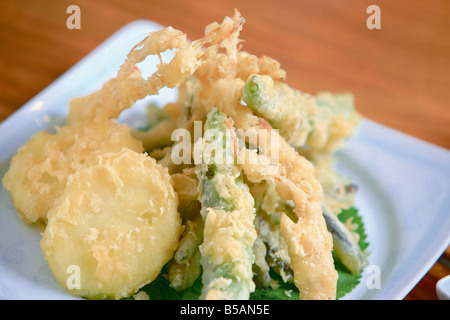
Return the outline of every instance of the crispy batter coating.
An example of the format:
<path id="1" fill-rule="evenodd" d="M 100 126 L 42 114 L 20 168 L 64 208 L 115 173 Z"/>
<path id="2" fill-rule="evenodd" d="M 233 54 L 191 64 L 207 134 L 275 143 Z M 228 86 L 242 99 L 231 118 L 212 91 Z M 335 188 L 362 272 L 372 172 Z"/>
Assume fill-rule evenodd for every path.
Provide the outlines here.
<path id="1" fill-rule="evenodd" d="M 312 164 L 298 154 L 284 139 L 279 138 L 279 163 L 275 168 L 266 156 L 260 155 L 246 149 L 242 150 L 241 157 L 249 158 L 253 156 L 257 160 L 257 164 L 252 164 L 247 161 L 241 166 L 249 180 L 253 182 L 269 181 L 275 184 L 278 193 L 283 200 L 293 200 L 295 206 L 294 212 L 299 220 L 295 223 L 285 214 L 281 213 L 280 230 L 287 245 L 292 269 L 294 273 L 294 282 L 300 292 L 300 298 L 304 300 L 317 299 L 335 299 L 338 274 L 334 267 L 334 262 L 332 256 L 332 238 L 327 228 L 322 213 L 322 189 L 315 175 L 315 170 Z M 271 131 L 272 138 L 279 137 L 275 132 Z"/>
<path id="2" fill-rule="evenodd" d="M 12 201 L 19 214 L 23 217 L 24 221 L 30 223 L 40 221 L 45 223 L 48 211 L 52 208 L 54 202 L 62 193 L 69 176 L 83 166 L 97 161 L 97 156 L 107 152 L 114 152 L 126 147 L 137 152 L 143 152 L 142 143 L 132 137 L 128 126 L 120 125 L 108 120 L 97 123 L 89 123 L 77 124 L 61 127 L 55 135 L 47 132 L 40 132 L 34 135 L 31 140 L 21 147 L 11 161 L 9 169 L 3 180 L 4 187 L 9 190 Z"/>
<path id="3" fill-rule="evenodd" d="M 170 27 L 151 33 L 131 50 L 125 62 L 120 68 L 116 77 L 111 79 L 103 85 L 101 89 L 89 95 L 71 99 L 68 119 L 69 123 L 80 121 L 101 121 L 107 119 L 117 118 L 122 111 L 133 106 L 135 102 L 149 95 L 157 94 L 160 89 L 164 87 L 174 88 L 182 84 L 201 64 L 207 58 L 216 54 L 220 48 L 225 48 L 228 54 L 235 55 L 236 48 L 239 41 L 237 37 L 245 21 L 237 10 L 232 18 L 226 17 L 221 24 L 215 22 L 208 25 L 205 29 L 205 37 L 192 42 L 187 42 L 185 33 Z M 167 63 L 162 62 L 157 66 L 158 70 L 147 79 L 143 79 L 136 64 L 142 61 L 149 55 L 159 54 L 170 49 L 176 49 L 173 59 Z M 203 48 L 208 45 L 207 49 Z"/>
<path id="4" fill-rule="evenodd" d="M 272 127 L 279 130 L 281 136 L 291 145 L 325 153 L 330 153 L 341 147 L 346 139 L 353 135 L 361 117 L 354 107 L 353 95 L 348 93 L 339 93 L 321 92 L 314 96 L 292 88 L 283 82 L 277 81 L 267 75 L 253 74 L 248 79 L 242 93 L 242 98 L 251 109 L 258 115 L 265 118 Z"/>
<path id="5" fill-rule="evenodd" d="M 315 167 L 305 158 L 299 155 L 288 143 L 285 139 L 275 132 L 265 120 L 254 115 L 250 109 L 241 103 L 241 95 L 245 80 L 236 77 L 240 63 L 236 63 L 234 71 L 222 74 L 211 69 L 210 73 L 218 75 L 216 79 L 201 79 L 208 89 L 203 100 L 203 105 L 196 108 L 203 108 L 207 110 L 214 106 L 229 116 L 234 122 L 235 127 L 246 133 L 246 139 L 258 141 L 262 154 L 257 154 L 255 150 L 241 149 L 239 154 L 241 166 L 247 178 L 252 182 L 258 183 L 264 181 L 269 181 L 274 183 L 281 198 L 285 200 L 293 200 L 295 207 L 294 211 L 298 219 L 297 223 L 292 222 L 288 217 L 282 215 L 280 229 L 287 244 L 292 268 L 294 275 L 294 282 L 301 292 L 300 299 L 336 299 L 337 276 L 332 255 L 332 237 L 326 227 L 321 208 L 323 193 L 322 187 L 316 177 Z M 207 68 L 217 68 L 221 71 L 225 57 L 218 57 L 215 65 L 211 60 Z M 278 146 L 277 150 L 273 150 L 273 141 Z M 227 65 L 233 65 L 233 61 L 230 57 Z M 252 164 L 251 157 L 257 164 Z M 264 133 L 265 139 L 261 139 Z"/>
<path id="6" fill-rule="evenodd" d="M 44 254 L 54 275 L 61 284 L 75 294 L 90 298 L 112 298 L 117 299 L 129 296 L 154 279 L 172 256 L 177 246 L 181 230 L 181 220 L 177 211 L 178 200 L 168 173 L 151 158 L 128 149 L 123 149 L 119 152 L 102 154 L 98 158 L 98 164 L 82 168 L 69 177 L 67 186 L 48 216 L 48 224 L 43 234 L 41 245 Z M 78 266 L 80 271 L 80 288 L 71 288 L 68 270 L 69 266 Z"/>

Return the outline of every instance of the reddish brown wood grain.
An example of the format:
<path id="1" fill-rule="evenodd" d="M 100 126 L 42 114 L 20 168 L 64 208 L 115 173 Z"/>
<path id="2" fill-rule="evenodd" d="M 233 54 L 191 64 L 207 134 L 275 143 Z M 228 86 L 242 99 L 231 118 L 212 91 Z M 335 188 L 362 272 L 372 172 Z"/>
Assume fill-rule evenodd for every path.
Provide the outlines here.
<path id="1" fill-rule="evenodd" d="M 0 6 L 0 122 L 6 118 L 122 26 L 137 19 L 148 19 L 183 30 L 192 39 L 200 37 L 207 23 L 221 20 L 238 8 L 246 20 L 242 34 L 244 50 L 260 55 L 267 55 L 279 60 L 287 71 L 289 84 L 304 91 L 315 93 L 320 90 L 351 91 L 355 95 L 357 107 L 364 116 L 445 148 L 450 148 L 450 17 L 450 2 L 446 0 L 412 1 L 323 0 L 319 1 L 293 0 L 200 1 L 162 0 L 147 1 L 143 0 L 57 0 L 2 0 Z M 435 284 L 439 278 L 449 273 L 449 269 L 438 262 L 405 299 L 436 299 Z M 381 9 L 381 30 L 370 30 L 366 27 L 367 7 L 376 3 Z M 81 8 L 81 30 L 70 30 L 66 28 L 67 8 L 72 3 Z"/>

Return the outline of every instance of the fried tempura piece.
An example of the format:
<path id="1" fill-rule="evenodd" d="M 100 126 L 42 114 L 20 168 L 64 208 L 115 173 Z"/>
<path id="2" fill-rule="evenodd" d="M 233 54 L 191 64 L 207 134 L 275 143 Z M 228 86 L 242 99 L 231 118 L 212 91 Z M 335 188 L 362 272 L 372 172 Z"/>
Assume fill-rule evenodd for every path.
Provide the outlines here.
<path id="1" fill-rule="evenodd" d="M 40 132 L 34 135 L 31 140 L 21 147 L 10 163 L 10 167 L 3 180 L 4 187 L 9 191 L 13 203 L 18 212 L 26 222 L 46 221 L 47 213 L 51 208 L 55 200 L 62 194 L 68 177 L 84 165 L 97 161 L 96 156 L 107 152 L 114 152 L 126 147 L 137 152 L 143 152 L 142 143 L 132 137 L 128 126 L 120 125 L 108 120 L 97 123 L 85 123 L 62 127 L 55 135 L 47 132 Z"/>
<path id="2" fill-rule="evenodd" d="M 299 155 L 288 143 L 285 139 L 275 132 L 265 119 L 259 118 L 253 114 L 250 108 L 241 103 L 242 91 L 246 81 L 235 76 L 246 73 L 238 69 L 246 64 L 233 63 L 233 57 L 228 57 L 217 56 L 212 58 L 209 64 L 202 65 L 197 74 L 207 73 L 203 68 L 208 68 L 213 77 L 200 79 L 206 90 L 201 105 L 194 109 L 193 113 L 202 108 L 208 112 L 215 106 L 233 120 L 237 136 L 239 129 L 246 135 L 245 139 L 259 141 L 258 147 L 263 154 L 257 154 L 255 150 L 241 149 L 238 158 L 245 175 L 251 182 L 258 183 L 262 181 L 268 181 L 274 183 L 280 196 L 284 200 L 293 200 L 295 207 L 294 212 L 298 219 L 296 224 L 285 215 L 281 214 L 280 230 L 287 245 L 294 277 L 294 282 L 299 289 L 301 299 L 332 299 L 336 297 L 337 276 L 332 255 L 332 238 L 326 227 L 321 208 L 322 203 L 323 191 L 317 179 L 314 166 L 305 158 Z M 234 66 L 234 71 L 225 73 L 220 72 L 224 65 Z M 273 71 L 271 77 L 275 77 L 281 73 Z M 277 150 L 272 149 L 272 144 L 278 146 Z"/>
<path id="3" fill-rule="evenodd" d="M 45 257 L 57 280 L 72 293 L 89 298 L 123 298 L 135 293 L 139 288 L 155 279 L 176 249 L 181 231 L 181 220 L 177 211 L 178 200 L 169 173 L 149 157 L 125 148 L 118 152 L 98 155 L 98 164 L 81 168 L 69 178 L 64 192 L 48 215 L 48 224 L 43 234 L 41 245 Z M 67 273 L 71 266 L 77 266 L 80 270 L 78 288 L 75 274 Z"/>
<path id="4" fill-rule="evenodd" d="M 200 254 L 199 247 L 203 240 L 203 235 L 204 225 L 203 220 L 200 214 L 201 205 L 198 200 L 197 179 L 191 175 L 194 175 L 193 168 L 185 170 L 183 173 L 178 173 L 171 175 L 174 182 L 174 188 L 177 193 L 179 201 L 179 211 L 183 221 L 184 231 L 179 241 L 179 245 L 172 260 L 168 266 L 168 279 L 171 287 L 179 291 L 184 290 L 192 285 L 201 274 Z"/>
<path id="5" fill-rule="evenodd" d="M 192 42 L 187 42 L 185 34 L 171 27 L 153 32 L 133 48 L 128 55 L 126 60 L 119 70 L 117 76 L 105 83 L 101 89 L 87 96 L 71 99 L 68 122 L 72 123 L 78 121 L 101 121 L 107 119 L 117 118 L 122 111 L 133 106 L 135 102 L 149 95 L 157 94 L 160 89 L 164 87 L 174 88 L 183 83 L 201 64 L 207 58 L 217 53 L 220 48 L 225 48 L 228 54 L 235 56 L 239 33 L 245 20 L 236 9 L 233 17 L 226 17 L 221 24 L 214 22 L 205 27 L 205 37 Z M 157 71 L 146 79 L 142 78 L 136 64 L 142 61 L 149 55 L 159 54 L 169 49 L 175 49 L 175 55 L 169 63 L 161 63 L 157 65 Z"/>
<path id="6" fill-rule="evenodd" d="M 202 293 L 199 299 L 214 300 L 236 300 L 249 299 L 250 293 L 256 289 L 253 280 L 252 266 L 254 262 L 253 248 L 257 235 L 254 224 L 254 200 L 247 186 L 244 182 L 240 170 L 234 163 L 233 146 L 226 142 L 227 131 L 231 129 L 229 121 L 216 107 L 209 113 L 205 127 L 205 133 L 209 130 L 210 136 L 195 142 L 202 146 L 202 151 L 209 150 L 214 150 L 210 155 L 212 159 L 203 162 L 198 169 L 197 175 L 199 182 L 199 199 L 202 205 L 201 214 L 205 222 L 204 229 L 204 239 L 200 249 L 202 256 L 201 260 L 203 271 L 202 278 L 203 284 Z"/>
<path id="7" fill-rule="evenodd" d="M 269 181 L 274 184 L 278 193 L 283 200 L 293 200 L 295 206 L 293 210 L 297 218 L 297 223 L 293 222 L 286 214 L 282 213 L 280 220 L 280 230 L 287 245 L 289 255 L 291 262 L 291 267 L 294 273 L 294 282 L 300 292 L 300 299 L 307 300 L 335 299 L 338 274 L 335 269 L 332 254 L 333 243 L 331 234 L 327 229 L 325 220 L 322 214 L 322 188 L 315 175 L 315 169 L 309 161 L 302 157 L 282 138 L 273 130 L 267 130 L 271 139 L 277 139 L 279 148 L 279 161 L 275 167 L 269 159 L 272 151 L 269 146 L 265 151 L 265 155 L 258 155 L 254 150 L 242 149 L 239 156 L 248 159 L 253 158 L 252 162 L 248 161 L 243 162 L 242 168 L 250 181 L 256 183 L 263 181 Z"/>
<path id="8" fill-rule="evenodd" d="M 261 239 L 267 247 L 267 252 L 266 259 L 271 268 L 281 276 L 284 282 L 293 282 L 293 274 L 290 268 L 290 260 L 286 244 L 281 234 L 279 226 L 280 216 L 280 212 L 289 213 L 293 210 L 294 206 L 290 202 L 282 200 L 276 191 L 275 186 L 271 183 L 265 181 L 251 186 L 251 192 L 255 199 L 255 207 L 257 214 L 256 224 L 258 228 Z M 291 216 L 294 214 L 287 214 Z"/>
<path id="9" fill-rule="evenodd" d="M 272 127 L 279 130 L 281 135 L 289 143 L 297 147 L 304 147 L 323 152 L 333 152 L 341 147 L 346 139 L 353 135 L 360 122 L 361 117 L 354 107 L 353 95 L 346 93 L 335 94 L 328 92 L 321 92 L 315 96 L 294 89 L 283 82 L 275 81 L 271 76 L 255 74 L 250 76 L 243 89 L 242 98 L 251 109 L 258 115 L 263 117 L 270 123 Z"/>
<path id="10" fill-rule="evenodd" d="M 289 255 L 291 262 L 291 267 L 294 273 L 294 283 L 299 288 L 301 300 L 336 299 L 336 288 L 338 275 L 334 267 L 334 263 L 331 252 L 333 244 L 331 235 L 327 229 L 322 213 L 322 189 L 315 177 L 314 168 L 305 158 L 299 156 L 285 141 L 280 140 L 280 165 L 277 170 L 272 169 L 270 163 L 264 156 L 253 154 L 258 158 L 257 164 L 243 164 L 242 168 L 251 182 L 271 181 L 276 187 L 278 193 L 283 200 L 294 200 L 294 212 L 298 218 L 296 224 L 285 214 L 281 212 L 280 225 L 280 230 L 287 245 Z M 243 150 L 244 155 L 250 151 Z M 249 158 L 248 154 L 243 156 Z"/>

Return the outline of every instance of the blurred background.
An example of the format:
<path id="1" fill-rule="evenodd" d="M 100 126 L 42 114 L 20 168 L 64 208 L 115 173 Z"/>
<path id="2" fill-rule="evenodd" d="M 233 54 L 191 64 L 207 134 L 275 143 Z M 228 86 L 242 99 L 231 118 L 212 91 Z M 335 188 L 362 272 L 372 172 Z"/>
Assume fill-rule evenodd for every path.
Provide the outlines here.
<path id="1" fill-rule="evenodd" d="M 241 38 L 245 40 L 243 49 L 259 56 L 267 55 L 278 60 L 287 72 L 287 83 L 303 91 L 313 93 L 324 90 L 337 91 L 350 91 L 354 94 L 357 108 L 363 116 L 444 148 L 450 149 L 450 0 L 415 1 L 399 0 L 342 0 L 338 1 L 328 0 L 313 1 L 299 0 L 199 0 L 193 1 L 168 0 L 0 0 L 0 123 L 125 24 L 138 19 L 147 19 L 182 30 L 191 39 L 201 38 L 205 24 L 221 20 L 237 8 L 246 20 Z M 436 299 L 435 282 L 450 272 L 447 266 L 438 261 L 405 299 Z M 80 7 L 81 19 L 80 29 L 67 29 L 66 22 L 70 15 L 66 11 L 71 4 Z M 366 22 L 371 15 L 366 9 L 375 3 L 380 9 L 381 29 L 368 29 Z M 449 249 L 442 259 L 449 256 Z"/>

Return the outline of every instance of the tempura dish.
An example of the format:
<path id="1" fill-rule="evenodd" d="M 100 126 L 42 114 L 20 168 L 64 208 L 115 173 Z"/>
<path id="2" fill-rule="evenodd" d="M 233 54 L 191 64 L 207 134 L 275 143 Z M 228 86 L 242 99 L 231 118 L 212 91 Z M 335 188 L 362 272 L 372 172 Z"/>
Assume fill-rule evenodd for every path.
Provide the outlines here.
<path id="1" fill-rule="evenodd" d="M 355 108 L 353 95 L 347 92 L 310 94 L 291 87 L 286 83 L 286 72 L 277 60 L 266 56 L 258 57 L 243 50 L 243 43 L 239 36 L 245 20 L 236 9 L 233 16 L 207 25 L 202 38 L 192 41 L 181 31 L 168 27 L 151 33 L 131 49 L 116 75 L 95 92 L 71 99 L 66 122 L 53 133 L 37 132 L 12 158 L 3 182 L 19 215 L 27 225 L 38 225 L 42 230 L 41 248 L 55 279 L 72 294 L 90 299 L 189 299 L 222 300 L 272 299 L 333 300 L 341 298 L 356 286 L 369 260 L 364 225 L 355 205 L 358 185 L 335 170 L 335 155 L 357 131 L 361 118 Z M 136 128 L 117 122 L 121 113 L 146 97 L 158 94 L 162 88 L 174 88 L 178 91 L 177 100 L 160 106 L 147 105 L 146 128 Z M 155 72 L 146 79 L 137 65 L 151 55 L 160 57 Z M 173 59 L 164 63 L 160 55 L 167 50 L 173 51 Z"/>

